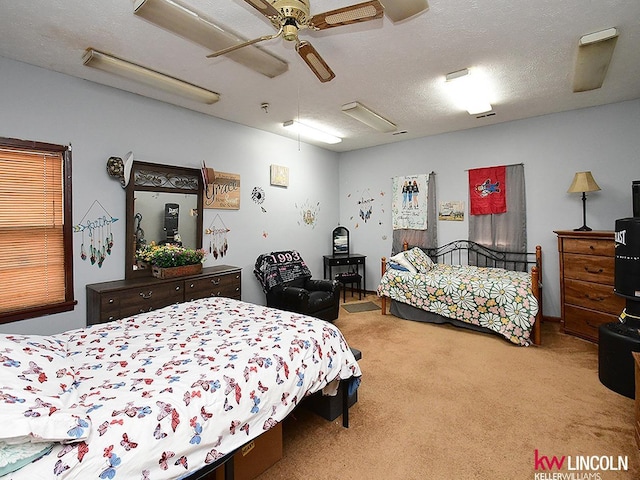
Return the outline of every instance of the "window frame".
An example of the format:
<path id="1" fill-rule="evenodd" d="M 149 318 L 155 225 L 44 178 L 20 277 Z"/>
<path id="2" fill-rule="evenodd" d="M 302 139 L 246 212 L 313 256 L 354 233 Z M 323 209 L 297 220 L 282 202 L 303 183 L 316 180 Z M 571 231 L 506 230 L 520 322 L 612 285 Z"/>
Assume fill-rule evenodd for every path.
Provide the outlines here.
<path id="1" fill-rule="evenodd" d="M 21 149 L 36 152 L 54 152 L 61 153 L 63 170 L 62 178 L 63 184 L 63 223 L 64 279 L 65 298 L 62 302 L 50 303 L 24 309 L 7 312 L 0 312 L 0 324 L 44 316 L 73 310 L 77 302 L 74 297 L 73 266 L 73 251 L 72 200 L 72 164 L 71 145 L 67 146 L 34 141 L 0 137 L 0 147 Z"/>

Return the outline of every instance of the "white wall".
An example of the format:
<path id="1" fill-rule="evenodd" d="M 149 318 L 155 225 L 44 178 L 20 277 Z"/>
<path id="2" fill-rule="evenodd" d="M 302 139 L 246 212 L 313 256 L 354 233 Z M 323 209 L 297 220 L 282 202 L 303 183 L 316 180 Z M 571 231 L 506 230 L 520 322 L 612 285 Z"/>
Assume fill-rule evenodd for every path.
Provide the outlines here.
<path id="1" fill-rule="evenodd" d="M 0 325 L 0 332 L 48 334 L 85 326 L 86 313 L 85 284 L 124 278 L 125 193 L 118 182 L 107 175 L 106 162 L 110 156 L 123 156 L 131 150 L 137 160 L 199 168 L 202 160 L 210 167 L 220 171 L 241 174 L 241 210 L 205 210 L 203 226 L 208 227 L 218 213 L 229 230 L 227 256 L 215 260 L 209 254 L 205 266 L 228 264 L 242 267 L 242 299 L 256 303 L 265 303 L 264 295 L 252 272 L 255 260 L 260 253 L 283 249 L 298 249 L 316 276 L 322 277 L 322 255 L 330 249 L 330 232 L 338 222 L 339 204 L 335 194 L 338 181 L 338 155 L 332 152 L 177 107 L 11 60 L 0 58 L 0 136 L 60 144 L 73 144 L 73 224 L 104 214 L 102 207 L 112 216 L 121 219 L 113 224 L 114 248 L 100 268 L 80 259 L 81 233 L 74 233 L 74 288 L 78 304 L 73 312 Z M 270 164 L 286 165 L 290 170 L 290 183 L 288 188 L 270 186 Z M 314 206 L 319 203 L 317 224 L 313 227 L 301 223 L 300 209 L 307 201 Z M 251 198 L 251 191 L 257 185 L 265 191 L 264 212 Z M 0 277 L 1 284 L 12 280 Z"/>
<path id="2" fill-rule="evenodd" d="M 557 238 L 553 230 L 570 230 L 582 226 L 582 204 L 580 194 L 567 193 L 575 171 L 591 170 L 602 191 L 587 194 L 587 225 L 596 230 L 614 230 L 615 219 L 632 216 L 631 181 L 640 179 L 640 100 L 538 117 L 351 152 L 340 156 L 340 220 L 351 232 L 352 250 L 366 255 L 369 263 L 367 285 L 376 286 L 380 279 L 379 258 L 390 253 L 392 234 L 390 208 L 391 176 L 436 172 L 438 201 L 461 200 L 465 201 L 465 222 L 438 221 L 439 244 L 467 238 L 468 228 L 467 170 L 472 168 L 519 163 L 525 166 L 529 250 L 540 244 L 543 250 L 544 315 L 558 317 L 560 312 Z M 365 223 L 358 218 L 355 200 L 365 188 L 375 197 L 372 219 Z"/>

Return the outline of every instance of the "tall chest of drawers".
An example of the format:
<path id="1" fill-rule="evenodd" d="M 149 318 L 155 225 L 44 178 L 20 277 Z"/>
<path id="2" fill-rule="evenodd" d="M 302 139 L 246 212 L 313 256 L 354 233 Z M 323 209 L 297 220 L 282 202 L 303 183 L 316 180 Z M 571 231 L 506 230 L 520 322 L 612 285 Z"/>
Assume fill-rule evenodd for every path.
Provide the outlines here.
<path id="1" fill-rule="evenodd" d="M 614 275 L 615 251 L 614 232 L 604 231 L 557 231 L 560 269 L 561 303 L 561 314 L 565 333 L 572 334 L 594 342 L 598 342 L 598 329 L 601 324 L 616 321 L 625 306 L 625 300 L 614 293 Z"/>
<path id="2" fill-rule="evenodd" d="M 225 265 L 203 268 L 200 274 L 168 279 L 160 279 L 152 277 L 113 281 L 86 285 L 87 303 L 87 325 L 107 322 L 140 313 L 154 310 L 172 304 L 214 296 L 220 296 L 241 299 L 241 268 Z"/>

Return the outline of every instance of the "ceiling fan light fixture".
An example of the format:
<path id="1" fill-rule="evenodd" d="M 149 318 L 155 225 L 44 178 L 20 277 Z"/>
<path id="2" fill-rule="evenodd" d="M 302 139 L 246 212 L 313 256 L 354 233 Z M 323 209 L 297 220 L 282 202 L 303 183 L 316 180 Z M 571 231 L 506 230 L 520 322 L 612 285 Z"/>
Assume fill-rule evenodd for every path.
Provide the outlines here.
<path id="1" fill-rule="evenodd" d="M 99 69 L 134 81 L 143 84 L 202 103 L 209 104 L 216 103 L 219 99 L 219 94 L 178 79 L 108 54 L 89 48 L 85 52 L 83 56 L 83 65 Z"/>
<path id="2" fill-rule="evenodd" d="M 581 37 L 578 43 L 578 52 L 575 66 L 573 86 L 573 92 L 582 92 L 601 88 L 607 73 L 617 41 L 619 31 L 615 28 L 609 28 L 604 30 L 588 34 Z"/>
<path id="3" fill-rule="evenodd" d="M 342 105 L 342 112 L 363 123 L 383 133 L 389 133 L 397 130 L 397 126 L 377 113 L 357 101 L 356 101 Z"/>
<path id="4" fill-rule="evenodd" d="M 210 21 L 203 15 L 175 0 L 134 0 L 134 14 L 153 24 L 192 42 L 202 46 L 211 51 L 217 51 L 245 41 L 244 39 Z M 235 51 L 227 55 L 231 59 L 268 77 L 273 78 L 288 71 L 288 63 L 263 50 L 255 47 Z"/>
<path id="5" fill-rule="evenodd" d="M 288 130 L 296 133 L 305 138 L 329 144 L 334 144 L 339 143 L 343 140 L 341 138 L 325 132 L 316 128 L 304 124 L 294 120 L 290 120 L 283 123 L 283 127 Z"/>
<path id="6" fill-rule="evenodd" d="M 489 101 L 487 92 L 485 87 L 478 76 L 472 76 L 469 69 L 467 68 L 450 73 L 446 75 L 446 81 L 453 99 L 459 107 L 465 110 L 471 115 L 475 115 L 488 112 L 492 110 L 492 106 Z"/>

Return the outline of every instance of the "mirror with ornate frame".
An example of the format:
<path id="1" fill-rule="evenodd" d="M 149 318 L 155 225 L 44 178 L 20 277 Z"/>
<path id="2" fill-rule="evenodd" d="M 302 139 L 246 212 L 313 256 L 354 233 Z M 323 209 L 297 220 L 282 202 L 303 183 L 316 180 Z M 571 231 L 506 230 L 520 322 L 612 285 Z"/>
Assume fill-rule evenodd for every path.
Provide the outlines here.
<path id="1" fill-rule="evenodd" d="M 349 231 L 346 227 L 340 226 L 333 230 L 332 235 L 332 241 L 333 255 L 338 255 L 342 254 L 347 255 L 349 254 Z"/>
<path id="2" fill-rule="evenodd" d="M 153 242 L 157 244 L 174 243 L 190 248 L 202 248 L 203 224 L 202 216 L 203 202 L 203 183 L 200 169 L 173 166 L 134 161 L 131 169 L 130 180 L 126 188 L 126 226 L 125 279 L 150 276 L 152 271 L 148 268 L 140 268 L 136 261 L 136 250 L 145 244 Z"/>

